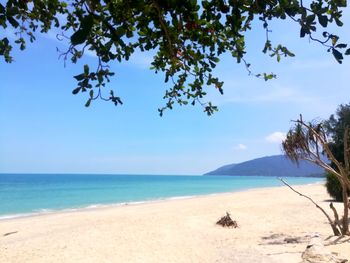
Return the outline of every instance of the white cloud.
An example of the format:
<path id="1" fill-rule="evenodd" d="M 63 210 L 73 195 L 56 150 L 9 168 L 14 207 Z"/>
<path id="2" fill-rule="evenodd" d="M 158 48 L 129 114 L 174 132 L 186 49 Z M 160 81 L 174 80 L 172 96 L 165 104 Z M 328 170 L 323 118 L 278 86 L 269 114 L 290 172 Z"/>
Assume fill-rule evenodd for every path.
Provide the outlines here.
<path id="1" fill-rule="evenodd" d="M 265 138 L 266 141 L 272 143 L 280 143 L 286 138 L 286 134 L 282 132 L 277 131 L 275 132 L 274 132 L 270 134 L 266 137 Z"/>
<path id="2" fill-rule="evenodd" d="M 247 148 L 248 147 L 244 144 L 240 144 L 242 143 L 238 144 L 235 148 L 237 150 L 246 150 Z"/>
<path id="3" fill-rule="evenodd" d="M 281 102 L 302 105 L 308 105 L 313 102 L 320 100 L 319 95 L 303 89 L 302 85 L 287 83 L 277 80 L 273 80 L 266 83 L 259 79 L 253 79 L 253 78 L 246 80 L 246 82 L 238 80 L 230 80 L 228 76 L 227 79 L 223 78 L 224 82 L 224 96 L 221 96 L 217 91 L 209 90 L 208 93 L 209 100 L 213 101 L 219 105 L 235 103 L 254 104 L 258 103 L 262 104 L 281 103 Z"/>
<path id="4" fill-rule="evenodd" d="M 132 66 L 135 66 L 142 69 L 149 69 L 153 60 L 153 57 L 151 52 L 142 52 L 138 50 L 136 50 L 130 58 L 130 62 Z"/>

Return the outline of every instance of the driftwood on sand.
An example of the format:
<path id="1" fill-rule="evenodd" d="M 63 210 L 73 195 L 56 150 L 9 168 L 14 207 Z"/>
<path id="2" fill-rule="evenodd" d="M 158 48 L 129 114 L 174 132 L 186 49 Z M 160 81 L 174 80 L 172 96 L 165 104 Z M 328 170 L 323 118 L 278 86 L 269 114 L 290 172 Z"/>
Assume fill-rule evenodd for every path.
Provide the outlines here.
<path id="1" fill-rule="evenodd" d="M 18 231 L 13 231 L 11 232 L 10 232 L 3 234 L 3 236 L 7 236 L 18 233 Z"/>
<path id="2" fill-rule="evenodd" d="M 231 218 L 230 214 L 227 212 L 226 211 L 226 215 L 220 218 L 216 223 L 217 225 L 221 225 L 223 227 L 230 227 L 237 228 L 238 226 L 237 222 Z"/>

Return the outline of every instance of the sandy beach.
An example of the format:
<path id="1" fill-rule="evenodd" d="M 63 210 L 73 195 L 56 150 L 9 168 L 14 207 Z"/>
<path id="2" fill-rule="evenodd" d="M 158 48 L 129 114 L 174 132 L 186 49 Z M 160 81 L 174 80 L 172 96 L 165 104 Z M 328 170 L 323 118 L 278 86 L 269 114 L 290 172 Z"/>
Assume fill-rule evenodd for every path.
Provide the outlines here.
<path id="1" fill-rule="evenodd" d="M 300 262 L 302 253 L 313 235 L 318 234 L 326 241 L 326 249 L 350 260 L 350 238 L 336 239 L 329 237 L 332 233 L 324 215 L 311 203 L 285 187 L 276 187 L 185 199 L 161 201 L 152 203 L 57 213 L 0 221 L 0 262 L 151 262 L 291 262 Z M 329 197 L 324 187 L 320 184 L 295 187 L 300 191 L 310 196 L 328 211 Z M 214 224 L 226 211 L 230 212 L 233 218 L 238 222 L 239 228 L 223 228 Z M 290 243 L 285 240 L 295 240 Z"/>

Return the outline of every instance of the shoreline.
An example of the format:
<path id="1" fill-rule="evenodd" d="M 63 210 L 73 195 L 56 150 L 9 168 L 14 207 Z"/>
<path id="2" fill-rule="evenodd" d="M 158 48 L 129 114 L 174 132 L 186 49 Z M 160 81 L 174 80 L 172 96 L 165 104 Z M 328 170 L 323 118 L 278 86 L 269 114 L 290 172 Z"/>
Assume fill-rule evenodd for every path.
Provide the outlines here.
<path id="1" fill-rule="evenodd" d="M 325 248 L 331 252 L 338 253 L 340 258 L 350 258 L 350 242 L 348 238 L 340 240 L 330 237 L 332 232 L 327 220 L 311 202 L 293 192 L 285 186 L 279 187 L 256 188 L 238 192 L 202 196 L 183 199 L 163 200 L 156 202 L 114 207 L 95 208 L 70 212 L 63 212 L 0 221 L 0 254 L 3 262 L 25 262 L 36 263 L 53 262 L 127 262 L 136 263 L 171 262 L 175 263 L 192 262 L 210 263 L 214 262 L 267 263 L 293 263 L 301 261 L 301 256 L 312 236 L 316 234 L 329 243 Z M 293 186 L 298 190 L 311 197 L 321 206 L 328 211 L 329 197 L 324 186 L 319 184 Z M 239 228 L 222 228 L 215 223 L 223 216 L 228 213 L 237 221 Z M 341 208 L 341 204 L 335 203 L 336 208 Z M 285 240 L 296 240 L 289 243 Z"/>
<path id="2" fill-rule="evenodd" d="M 133 206 L 161 203 L 166 202 L 178 200 L 184 200 L 217 196 L 223 195 L 223 196 L 232 194 L 250 191 L 262 190 L 266 190 L 283 187 L 286 185 L 282 184 L 278 186 L 258 187 L 242 189 L 234 191 L 228 192 L 222 192 L 199 195 L 178 196 L 162 198 L 158 199 L 135 201 L 117 203 L 103 204 L 91 204 L 87 206 L 74 208 L 52 209 L 40 209 L 44 211 L 13 214 L 8 214 L 0 215 L 0 222 L 25 218 L 37 217 L 56 214 L 68 214 L 78 212 L 93 211 L 120 207 Z M 291 184 L 293 187 L 319 185 L 323 185 L 323 181 L 305 184 Z"/>

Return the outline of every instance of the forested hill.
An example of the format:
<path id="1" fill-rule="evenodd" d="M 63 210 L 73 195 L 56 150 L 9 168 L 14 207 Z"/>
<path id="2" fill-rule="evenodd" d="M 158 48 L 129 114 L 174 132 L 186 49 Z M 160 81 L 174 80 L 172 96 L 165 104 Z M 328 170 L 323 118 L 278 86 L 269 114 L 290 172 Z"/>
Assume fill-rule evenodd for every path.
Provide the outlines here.
<path id="1" fill-rule="evenodd" d="M 324 175 L 324 170 L 321 168 L 313 164 L 306 161 L 300 161 L 298 166 L 297 164 L 293 163 L 283 155 L 276 155 L 274 156 L 270 156 L 259 158 L 244 162 L 236 164 L 231 164 L 223 166 L 213 171 L 207 173 L 204 175 L 213 175 L 252 176 L 267 176 L 286 177 L 290 177 L 294 176 L 296 177 L 309 176 L 320 177 Z"/>

